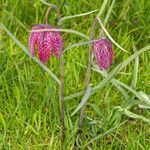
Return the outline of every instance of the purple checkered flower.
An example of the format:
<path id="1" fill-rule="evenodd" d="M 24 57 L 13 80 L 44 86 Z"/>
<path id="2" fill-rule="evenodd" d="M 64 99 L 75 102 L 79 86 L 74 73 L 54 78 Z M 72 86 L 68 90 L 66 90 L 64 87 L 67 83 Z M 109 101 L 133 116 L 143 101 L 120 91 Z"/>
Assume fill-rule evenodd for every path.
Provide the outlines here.
<path id="1" fill-rule="evenodd" d="M 42 25 L 34 25 L 32 28 L 30 36 L 29 41 L 30 52 L 32 56 L 35 56 L 36 52 L 36 45 L 38 45 L 38 55 L 40 60 L 45 64 L 46 64 L 51 55 L 52 51 L 53 51 L 56 58 L 58 58 L 60 57 L 62 53 L 62 49 L 64 44 L 63 45 L 63 40 L 59 32 L 53 31 L 35 32 L 32 30 L 35 30 L 50 29 L 54 28 L 49 25 L 44 25 L 40 24 Z"/>
<path id="2" fill-rule="evenodd" d="M 109 40 L 102 38 L 101 38 L 96 42 L 94 44 L 94 53 L 96 60 L 96 61 L 98 65 L 101 70 L 107 70 L 110 66 L 112 63 L 114 55 L 113 49 L 111 44 Z"/>

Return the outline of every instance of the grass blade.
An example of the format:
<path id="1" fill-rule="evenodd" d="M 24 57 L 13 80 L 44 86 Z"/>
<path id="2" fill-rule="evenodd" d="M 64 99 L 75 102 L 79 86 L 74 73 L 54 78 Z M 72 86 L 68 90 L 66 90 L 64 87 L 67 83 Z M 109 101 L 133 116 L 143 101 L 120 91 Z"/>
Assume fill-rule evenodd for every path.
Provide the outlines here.
<path id="1" fill-rule="evenodd" d="M 134 70 L 133 74 L 132 83 L 133 88 L 136 88 L 137 81 L 138 77 L 138 73 L 139 61 L 139 57 L 138 55 L 135 59 Z M 135 46 L 133 44 L 133 50 L 136 52 L 137 51 Z"/>
<path id="2" fill-rule="evenodd" d="M 113 0 L 110 7 L 104 20 L 104 24 L 103 22 L 104 26 L 106 26 L 107 23 L 112 10 L 115 2 L 115 0 Z"/>
<path id="3" fill-rule="evenodd" d="M 32 30 L 32 32 L 41 32 L 50 31 L 54 31 L 65 32 L 75 34 L 87 39 L 90 40 L 89 37 L 82 33 L 71 29 L 42 29 L 40 30 Z"/>
<path id="4" fill-rule="evenodd" d="M 80 14 L 70 16 L 66 16 L 60 19 L 58 23 L 58 24 L 62 24 L 63 21 L 69 19 L 75 18 L 78 17 L 85 16 L 98 11 L 98 10 L 99 9 L 88 12 Z"/>
<path id="5" fill-rule="evenodd" d="M 143 121 L 148 123 L 149 125 L 150 123 L 150 119 L 148 119 L 140 115 L 134 113 L 124 108 L 122 108 L 119 106 L 115 107 L 120 111 L 124 113 L 126 115 L 131 118 L 137 119 L 141 119 Z"/>
<path id="6" fill-rule="evenodd" d="M 82 99 L 80 103 L 71 115 L 72 116 L 79 111 L 84 104 L 85 104 L 89 97 L 91 92 L 91 88 L 92 87 L 88 86 Z"/>
<path id="7" fill-rule="evenodd" d="M 143 97 L 136 91 L 122 82 L 119 82 L 118 80 L 115 82 L 127 89 L 131 92 L 136 96 L 143 102 L 143 101 L 150 106 L 150 101 L 148 101 Z"/>
<path id="8" fill-rule="evenodd" d="M 120 127 L 127 122 L 125 121 L 119 124 L 114 127 L 113 127 L 108 130 L 97 136 L 91 140 L 86 144 L 83 146 L 86 147 L 91 143 L 92 143 L 100 138 L 105 135 L 109 134 Z"/>
<path id="9" fill-rule="evenodd" d="M 98 17 L 100 17 L 104 10 L 107 4 L 108 0 L 104 0 L 102 5 L 97 16 Z"/>
<path id="10" fill-rule="evenodd" d="M 118 73 L 120 66 L 119 64 L 118 66 L 113 69 L 108 75 L 105 79 L 102 80 L 99 84 L 92 88 L 93 92 L 94 91 L 105 86 L 106 84 L 107 82 L 108 84 L 108 80 L 109 81 Z"/>
<path id="11" fill-rule="evenodd" d="M 124 88 L 117 83 L 116 80 L 119 82 L 122 82 L 117 80 L 118 79 L 113 78 L 113 80 L 112 78 L 110 82 L 120 91 L 127 101 L 129 101 L 130 98 L 128 93 L 126 92 Z M 105 73 L 98 69 L 94 68 L 92 68 L 92 70 L 97 72 L 101 74 L 102 76 L 107 77 L 108 75 L 105 71 Z"/>
<path id="12" fill-rule="evenodd" d="M 6 126 L 5 120 L 2 113 L 0 111 L 0 121 L 3 125 L 5 130 Z"/>
<path id="13" fill-rule="evenodd" d="M 44 0 L 40 0 L 42 3 L 50 7 L 56 7 L 56 5 L 49 3 Z"/>
<path id="14" fill-rule="evenodd" d="M 78 46 L 81 46 L 93 43 L 99 40 L 91 40 L 89 41 L 76 43 L 69 46 L 62 51 L 65 52 L 68 50 Z"/>

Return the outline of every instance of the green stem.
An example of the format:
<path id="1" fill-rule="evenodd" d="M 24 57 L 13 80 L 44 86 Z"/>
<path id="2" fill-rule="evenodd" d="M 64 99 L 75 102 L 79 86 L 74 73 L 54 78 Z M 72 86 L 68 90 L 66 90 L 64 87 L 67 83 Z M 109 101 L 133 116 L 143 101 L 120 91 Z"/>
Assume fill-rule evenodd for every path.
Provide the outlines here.
<path id="1" fill-rule="evenodd" d="M 64 141 L 65 137 L 65 132 L 66 128 L 65 123 L 65 108 L 64 93 L 64 70 L 63 55 L 63 51 L 60 57 L 60 94 L 61 108 L 61 114 L 62 128 L 62 143 Z M 59 28 L 61 28 L 61 24 L 59 24 L 59 21 L 61 18 L 59 14 L 58 19 L 58 24 Z"/>
<path id="2" fill-rule="evenodd" d="M 92 57 L 92 50 L 93 50 L 92 46 L 89 47 L 88 56 L 89 54 L 88 63 L 87 73 L 86 86 L 86 90 L 84 91 L 86 91 L 89 85 L 91 76 L 91 71 Z M 86 103 L 82 106 L 82 107 L 80 115 L 79 124 L 79 128 L 81 129 L 83 125 L 84 114 Z M 95 19 L 92 25 L 90 36 L 90 40 L 93 40 L 94 36 L 94 30 L 97 20 L 98 19 Z"/>
<path id="3" fill-rule="evenodd" d="M 65 122 L 65 108 L 64 93 L 64 69 L 63 56 L 61 56 L 60 59 L 60 96 L 61 108 L 60 106 L 61 110 L 61 114 L 62 126 L 62 142 L 65 138 L 65 129 L 66 131 Z"/>
<path id="4" fill-rule="evenodd" d="M 65 138 L 65 129 L 66 131 L 65 122 L 65 108 L 64 93 L 64 71 L 63 56 L 63 52 L 62 55 L 60 57 L 60 80 L 59 91 L 60 107 L 61 115 L 62 131 L 62 145 L 63 143 L 63 142 Z M 51 8 L 52 9 L 56 10 L 57 14 L 58 22 L 58 27 L 61 28 L 61 24 L 59 24 L 59 20 L 61 19 L 60 11 L 57 7 L 56 5 L 52 4 L 50 4 L 44 1 L 44 0 L 40 0 L 45 4 L 49 6 L 49 7 L 46 13 L 46 24 L 48 24 L 48 16 L 50 12 Z"/>
<path id="5" fill-rule="evenodd" d="M 65 108 L 64 93 L 64 68 L 63 55 L 63 51 L 60 57 L 60 94 L 61 108 L 61 113 L 62 127 L 62 143 L 64 141 L 65 137 L 66 126 L 65 125 Z M 61 24 L 59 24 L 59 20 L 62 18 L 60 17 L 58 21 L 58 25 L 60 29 L 61 28 Z"/>
<path id="6" fill-rule="evenodd" d="M 86 88 L 85 93 L 90 83 L 91 73 L 92 56 L 92 52 L 93 48 L 90 46 L 89 50 L 88 54 L 89 53 L 88 65 L 87 72 Z M 93 24 L 92 25 L 90 37 L 90 40 L 93 40 L 94 36 L 94 30 L 95 26 L 98 21 L 98 19 L 101 15 L 105 8 L 108 1 L 109 0 L 104 0 L 102 6 L 99 11 L 98 15 L 97 16 L 94 20 Z M 83 125 L 84 113 L 86 104 L 85 102 L 81 109 L 79 124 L 79 128 L 81 129 Z"/>
<path id="7" fill-rule="evenodd" d="M 52 9 L 56 10 L 57 13 L 58 23 L 61 18 L 60 12 L 58 8 L 54 5 L 53 5 L 49 7 L 46 12 L 46 24 L 48 24 L 48 16 L 50 12 L 51 8 Z"/>

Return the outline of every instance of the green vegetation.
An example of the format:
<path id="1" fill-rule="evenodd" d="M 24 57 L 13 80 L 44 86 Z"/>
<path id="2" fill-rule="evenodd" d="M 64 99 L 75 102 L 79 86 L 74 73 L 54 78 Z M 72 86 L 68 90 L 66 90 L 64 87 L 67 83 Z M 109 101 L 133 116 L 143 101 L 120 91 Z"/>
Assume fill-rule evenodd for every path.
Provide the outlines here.
<path id="1" fill-rule="evenodd" d="M 78 149 L 106 150 L 110 149 L 145 150 L 149 150 L 150 146 L 150 102 L 149 98 L 150 90 L 150 54 L 148 50 L 150 50 L 150 1 L 146 0 L 122 0 L 120 1 L 116 0 L 106 26 L 107 30 L 113 39 L 129 53 L 124 52 L 113 44 L 115 55 L 113 64 L 106 74 L 93 66 L 92 71 L 91 84 L 93 93 L 89 98 L 86 106 L 83 130 L 82 134 L 78 134 L 79 111 L 72 116 L 71 115 L 78 106 L 84 93 L 76 93 L 85 90 L 86 71 L 88 62 L 88 45 L 78 46 L 64 52 L 65 70 L 65 92 L 64 92 L 66 103 L 65 121 L 67 129 L 66 132 L 66 138 L 63 144 L 64 149 Z M 51 72 L 47 73 L 40 67 L 41 63 L 34 57 L 34 61 L 24 53 L 28 47 L 28 42 L 29 32 L 33 24 L 41 24 L 45 23 L 45 13 L 48 7 L 39 1 L 41 0 L 14 0 L 1 0 L 0 3 L 0 94 L 0 149 L 4 150 L 11 149 L 17 150 L 24 149 L 60 149 L 61 145 L 61 130 L 58 83 L 51 77 Z M 56 4 L 60 9 L 63 16 L 69 16 L 83 13 L 98 9 L 102 6 L 103 0 L 82 0 L 78 1 L 70 0 L 51 0 L 50 2 Z M 88 15 L 62 21 L 62 27 L 65 29 L 70 29 L 78 31 L 89 36 L 92 23 L 98 12 L 95 12 Z M 86 38 L 66 32 L 62 33 L 65 43 L 65 48 L 75 43 L 86 42 Z M 60 77 L 59 68 L 59 60 L 52 56 L 46 66 L 58 77 Z M 49 14 L 49 24 L 57 26 L 57 17 L 54 10 Z M 106 7 L 103 12 L 101 17 L 102 23 L 105 19 L 106 15 L 110 8 L 112 0 L 108 0 Z M 97 25 L 95 32 L 95 39 L 98 38 L 101 28 Z"/>

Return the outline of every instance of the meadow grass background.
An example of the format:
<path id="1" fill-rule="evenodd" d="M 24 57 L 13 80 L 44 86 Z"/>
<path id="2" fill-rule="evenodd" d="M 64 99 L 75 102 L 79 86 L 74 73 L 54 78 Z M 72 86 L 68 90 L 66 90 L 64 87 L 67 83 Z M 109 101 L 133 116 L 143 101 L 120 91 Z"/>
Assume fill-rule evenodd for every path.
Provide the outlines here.
<path id="1" fill-rule="evenodd" d="M 0 28 L 0 148 L 5 150 L 10 149 L 18 150 L 23 149 L 60 149 L 61 141 L 61 128 L 59 102 L 58 87 L 57 83 L 45 71 L 23 52 L 21 48 Z M 71 114 L 79 104 L 81 97 L 66 100 L 66 105 L 65 122 L 67 127 L 66 134 L 66 138 L 63 145 L 64 149 L 90 149 L 94 150 L 98 149 L 107 149 L 147 150 L 150 149 L 150 133 L 149 124 L 140 119 L 134 119 L 125 115 L 114 107 L 119 106 L 123 107 L 130 106 L 130 111 L 146 118 L 150 118 L 150 113 L 148 109 L 142 109 L 135 105 L 131 106 L 129 102 L 127 103 L 127 98 L 122 95 L 116 87 L 109 83 L 103 89 L 99 90 L 93 95 L 88 100 L 85 113 L 86 116 L 84 120 L 83 132 L 79 137 L 78 132 L 78 128 L 79 112 L 70 118 Z M 116 0 L 111 14 L 106 27 L 111 36 L 123 47 L 131 54 L 128 54 L 122 51 L 113 44 L 115 55 L 114 60 L 109 72 L 117 65 L 134 53 L 133 46 L 134 44 L 138 50 L 146 46 L 150 43 L 150 1 L 146 0 Z M 0 22 L 4 24 L 14 36 L 26 46 L 28 47 L 28 43 L 29 31 L 33 24 L 45 23 L 45 14 L 47 7 L 38 0 L 0 0 Z M 86 71 L 88 56 L 88 45 L 74 48 L 64 53 L 65 69 L 65 96 L 84 90 L 85 84 Z M 135 63 L 133 60 L 128 66 L 114 77 L 137 91 L 142 91 L 147 94 L 150 94 L 150 73 L 149 52 L 144 52 L 139 57 L 138 80 L 135 88 L 132 85 Z M 101 8 L 103 0 L 81 0 L 77 1 L 71 0 L 47 0 L 47 2 L 56 4 L 60 9 L 63 16 L 73 15 Z M 86 16 L 68 20 L 63 22 L 63 28 L 73 29 L 89 35 L 92 22 L 97 13 Z M 65 43 L 65 47 L 74 43 L 86 41 L 78 36 L 67 33 L 62 33 Z M 52 56 L 47 65 L 58 77 L 59 75 L 59 60 Z M 92 71 L 91 86 L 97 85 L 103 78 L 98 72 Z M 49 24 L 57 26 L 57 18 L 54 10 L 49 16 Z M 109 0 L 107 5 L 101 17 L 102 22 L 110 8 L 111 0 Z M 130 91 L 126 90 L 130 102 L 134 101 L 134 99 L 138 100 Z M 96 27 L 95 37 L 98 37 L 100 28 Z M 95 136 L 99 138 L 94 140 Z"/>

